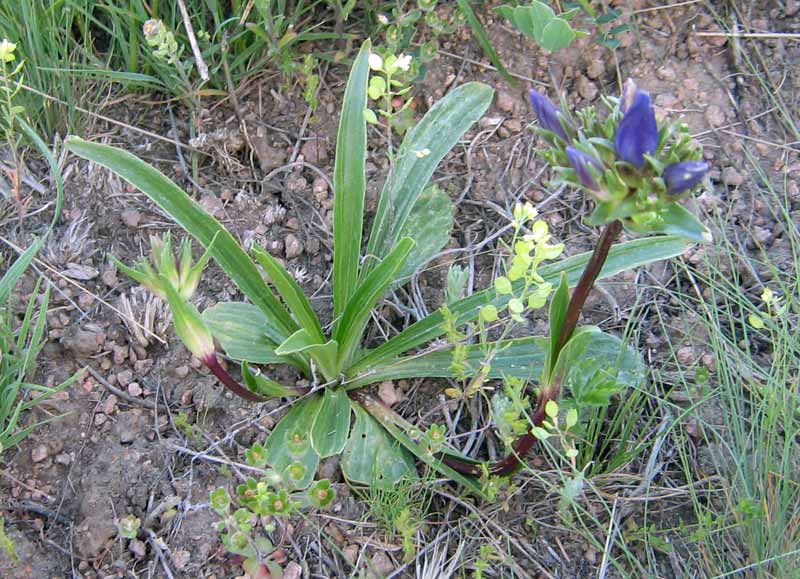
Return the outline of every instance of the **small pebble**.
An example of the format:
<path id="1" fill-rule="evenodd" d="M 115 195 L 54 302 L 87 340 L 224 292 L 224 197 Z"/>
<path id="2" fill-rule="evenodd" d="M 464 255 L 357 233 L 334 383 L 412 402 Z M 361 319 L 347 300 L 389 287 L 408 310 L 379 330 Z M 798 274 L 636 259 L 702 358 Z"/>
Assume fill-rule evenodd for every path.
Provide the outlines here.
<path id="1" fill-rule="evenodd" d="M 128 385 L 127 390 L 131 396 L 138 397 L 142 395 L 142 388 L 137 382 L 132 382 Z"/>
<path id="2" fill-rule="evenodd" d="M 49 453 L 47 446 L 42 444 L 34 447 L 31 453 L 31 458 L 34 463 L 38 463 L 48 459 Z"/>
<path id="3" fill-rule="evenodd" d="M 496 100 L 496 104 L 498 109 L 503 112 L 512 113 L 514 109 L 514 100 L 512 96 L 508 93 L 504 91 L 500 91 L 497 95 Z"/>
<path id="4" fill-rule="evenodd" d="M 302 243 L 296 236 L 292 234 L 288 234 L 285 239 L 285 253 L 286 259 L 292 259 L 297 257 L 301 255 L 304 248 Z"/>
<path id="5" fill-rule="evenodd" d="M 137 228 L 141 221 L 141 213 L 134 209 L 125 209 L 120 214 L 120 218 L 123 223 L 127 226 L 131 228 Z"/>
<path id="6" fill-rule="evenodd" d="M 392 381 L 385 381 L 380 384 L 378 392 L 379 398 L 389 407 L 393 406 L 400 401 L 400 397 L 397 393 Z"/>
<path id="7" fill-rule="evenodd" d="M 733 167 L 726 167 L 722 172 L 721 176 L 723 183 L 729 186 L 733 187 L 737 187 L 741 186 L 744 182 L 745 178 Z"/>

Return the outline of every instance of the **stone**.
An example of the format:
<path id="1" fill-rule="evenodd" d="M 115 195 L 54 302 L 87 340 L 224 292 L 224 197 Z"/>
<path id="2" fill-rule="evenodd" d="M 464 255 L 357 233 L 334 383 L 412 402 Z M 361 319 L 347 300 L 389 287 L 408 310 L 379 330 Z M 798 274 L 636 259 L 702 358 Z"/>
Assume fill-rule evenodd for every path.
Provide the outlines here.
<path id="1" fill-rule="evenodd" d="M 131 540 L 129 545 L 129 549 L 134 555 L 137 559 L 143 559 L 146 555 L 146 546 L 143 541 L 136 539 Z"/>
<path id="2" fill-rule="evenodd" d="M 696 361 L 696 357 L 693 346 L 684 346 L 678 350 L 676 354 L 678 362 L 683 366 L 690 366 Z"/>
<path id="3" fill-rule="evenodd" d="M 124 225 L 131 228 L 137 228 L 141 221 L 141 213 L 134 209 L 125 209 L 120 214 L 120 218 Z"/>
<path id="4" fill-rule="evenodd" d="M 49 455 L 49 451 L 46 445 L 40 444 L 33 448 L 31 455 L 32 460 L 35 464 L 43 461 L 47 459 Z"/>
<path id="5" fill-rule="evenodd" d="M 512 113 L 514 109 L 514 100 L 512 96 L 508 93 L 504 91 L 500 91 L 497 95 L 496 100 L 496 104 L 498 109 L 503 112 Z"/>
<path id="6" fill-rule="evenodd" d="M 301 148 L 301 152 L 307 162 L 314 164 L 324 164 L 328 159 L 327 142 L 323 139 L 313 139 L 305 142 Z"/>
<path id="7" fill-rule="evenodd" d="M 743 184 L 745 179 L 743 175 L 737 171 L 734 167 L 726 167 L 722 172 L 721 178 L 724 184 L 733 187 L 738 187 Z"/>
<path id="8" fill-rule="evenodd" d="M 137 438 L 141 436 L 146 425 L 145 418 L 139 410 L 132 410 L 119 413 L 115 427 L 115 431 L 119 437 L 121 443 L 125 444 L 133 442 Z"/>
<path id="9" fill-rule="evenodd" d="M 378 391 L 379 398 L 389 407 L 393 406 L 398 403 L 401 399 L 396 390 L 392 381 L 385 381 L 380 384 Z"/>
<path id="10" fill-rule="evenodd" d="M 285 253 L 286 259 L 292 259 L 297 257 L 301 255 L 304 248 L 302 243 L 296 236 L 292 234 L 288 234 L 285 239 Z"/>

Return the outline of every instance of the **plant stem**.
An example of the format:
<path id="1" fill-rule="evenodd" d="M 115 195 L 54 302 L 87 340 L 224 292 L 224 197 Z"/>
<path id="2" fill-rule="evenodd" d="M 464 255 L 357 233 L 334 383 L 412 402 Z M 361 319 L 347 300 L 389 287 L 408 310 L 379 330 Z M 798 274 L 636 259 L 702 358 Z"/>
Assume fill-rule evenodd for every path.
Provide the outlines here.
<path id="1" fill-rule="evenodd" d="M 622 230 L 622 222 L 617 220 L 606 225 L 574 291 L 571 296 L 554 359 L 555 360 L 575 330 L 587 298 L 605 263 L 610 249 Z M 508 456 L 490 466 L 489 470 L 492 474 L 503 476 L 510 474 L 519 464 L 532 447 L 536 439 L 531 428 L 527 433 L 515 441 Z M 542 389 L 532 420 L 534 426 L 540 427 L 546 416 L 545 409 L 547 402 L 558 397 L 561 386 L 561 376 L 556 376 L 553 383 Z M 443 462 L 460 473 L 479 477 L 481 473 L 479 468 L 472 464 L 465 463 L 453 457 L 442 457 Z"/>
<path id="2" fill-rule="evenodd" d="M 267 399 L 245 388 L 226 371 L 220 364 L 215 353 L 211 355 L 203 358 L 202 361 L 209 369 L 226 388 L 238 396 L 246 400 L 253 402 L 262 402 Z"/>

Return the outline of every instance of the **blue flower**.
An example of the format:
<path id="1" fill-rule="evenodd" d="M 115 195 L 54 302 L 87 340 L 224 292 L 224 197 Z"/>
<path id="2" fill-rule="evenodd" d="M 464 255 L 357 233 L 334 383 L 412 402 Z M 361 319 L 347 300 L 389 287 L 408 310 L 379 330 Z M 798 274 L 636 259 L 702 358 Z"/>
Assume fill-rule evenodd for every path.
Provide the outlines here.
<path id="1" fill-rule="evenodd" d="M 572 146 L 566 147 L 566 154 L 572 166 L 575 170 L 579 180 L 583 186 L 592 191 L 600 191 L 600 187 L 593 175 L 592 170 L 593 169 L 601 173 L 603 168 L 601 163 L 595 158 Z"/>
<path id="2" fill-rule="evenodd" d="M 669 193 L 674 194 L 679 194 L 692 189 L 700 183 L 710 169 L 709 164 L 703 161 L 686 161 L 668 165 L 664 171 L 663 177 Z"/>
<path id="3" fill-rule="evenodd" d="M 561 111 L 553 105 L 549 99 L 534 89 L 530 89 L 530 98 L 531 102 L 540 124 L 543 128 L 556 134 L 567 142 L 569 139 L 561 123 L 560 117 L 562 116 Z"/>
<path id="4" fill-rule="evenodd" d="M 645 91 L 639 90 L 634 94 L 633 101 L 626 111 L 618 128 L 615 144 L 617 154 L 623 160 L 639 168 L 643 167 L 645 162 L 644 154 L 653 154 L 657 149 L 659 141 L 658 127 L 649 94 Z"/>

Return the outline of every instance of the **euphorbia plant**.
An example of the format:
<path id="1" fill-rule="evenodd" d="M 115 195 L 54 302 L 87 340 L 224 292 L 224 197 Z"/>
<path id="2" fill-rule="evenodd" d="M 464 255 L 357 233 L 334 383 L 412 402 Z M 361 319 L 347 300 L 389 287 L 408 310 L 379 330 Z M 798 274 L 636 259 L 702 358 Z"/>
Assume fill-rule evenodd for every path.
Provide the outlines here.
<path id="1" fill-rule="evenodd" d="M 681 254 L 691 242 L 679 235 L 661 235 L 608 246 L 602 270 L 589 252 L 545 265 L 558 254 L 541 238 L 525 240 L 536 232 L 520 229 L 519 262 L 527 265 L 503 292 L 492 288 L 455 301 L 406 328 L 379 345 L 363 343 L 371 313 L 385 293 L 425 265 L 447 242 L 452 224 L 453 206 L 446 194 L 428 183 L 438 164 L 491 104 L 494 90 L 480 83 L 468 83 L 449 92 L 406 134 L 384 186 L 363 258 L 362 243 L 367 145 L 366 111 L 370 46 L 367 41 L 355 58 L 344 95 L 336 151 L 334 178 L 333 316 L 328 333 L 300 287 L 279 261 L 259 247 L 249 256 L 228 231 L 163 174 L 125 151 L 71 137 L 67 144 L 70 151 L 107 167 L 143 191 L 201 244 L 250 301 L 220 303 L 199 315 L 177 284 L 166 284 L 165 293 L 175 316 L 179 336 L 202 335 L 203 351 L 194 351 L 234 393 L 259 401 L 272 396 L 298 396 L 288 414 L 279 422 L 264 445 L 270 472 L 300 490 L 311 484 L 320 459 L 342 453 L 342 471 L 351 483 L 390 485 L 401 477 L 416 476 L 414 457 L 482 495 L 482 485 L 470 475 L 478 472 L 477 463 L 447 447 L 441 428 L 433 427 L 425 433 L 403 420 L 369 393 L 368 387 L 380 381 L 413 377 L 465 377 L 490 381 L 499 378 L 535 379 L 559 366 L 553 354 L 547 358 L 547 339 L 534 337 L 507 339 L 498 342 L 450 343 L 419 352 L 419 348 L 491 313 L 518 315 L 518 300 L 542 305 L 553 287 L 560 285 L 555 298 L 558 316 L 585 267 L 596 269 L 594 277 L 610 276 L 622 270 Z M 584 352 L 614 367 L 620 355 L 629 361 L 632 355 L 615 337 L 596 331 L 582 345 Z M 280 363 L 290 364 L 311 380 L 310 391 L 302 393 L 275 383 L 254 367 Z M 219 365 L 208 336 L 214 336 L 230 359 L 241 361 L 244 387 Z M 169 272 L 149 270 L 164 284 L 173 267 L 158 243 Z M 563 325 L 560 318 L 553 323 L 554 335 Z M 452 356 L 457 350 L 462 363 L 456 367 Z M 269 279 L 265 283 L 258 265 Z"/>

